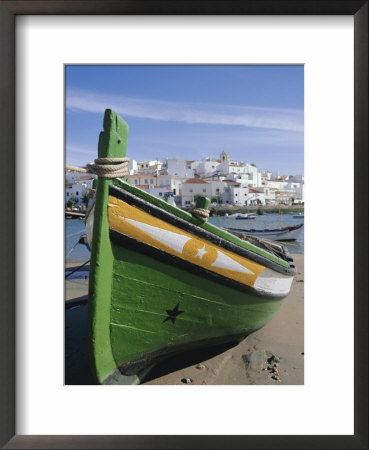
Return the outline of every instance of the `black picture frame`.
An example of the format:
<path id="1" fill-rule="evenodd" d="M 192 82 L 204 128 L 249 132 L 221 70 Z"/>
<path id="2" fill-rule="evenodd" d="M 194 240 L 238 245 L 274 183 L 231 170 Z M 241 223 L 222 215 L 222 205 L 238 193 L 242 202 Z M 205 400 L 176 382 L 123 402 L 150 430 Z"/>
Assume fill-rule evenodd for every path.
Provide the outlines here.
<path id="1" fill-rule="evenodd" d="M 2 159 L 0 166 L 0 203 L 4 208 L 0 221 L 0 293 L 0 445 L 7 449 L 56 448 L 74 449 L 115 448 L 175 449 L 182 448 L 238 449 L 243 448 L 268 449 L 368 449 L 368 234 L 368 0 L 205 0 L 201 1 L 139 0 L 57 0 L 0 1 L 0 146 Z M 355 189 L 354 262 L 355 266 L 354 281 L 355 333 L 354 394 L 354 436 L 301 436 L 297 435 L 277 436 L 187 436 L 98 436 L 92 435 L 82 436 L 23 436 L 15 435 L 15 326 L 15 299 L 16 283 L 22 283 L 15 278 L 15 228 L 16 224 L 15 209 L 16 188 L 15 175 L 15 69 L 15 16 L 22 14 L 42 14 L 93 15 L 115 14 L 130 15 L 134 14 L 161 15 L 175 14 L 198 15 L 354 15 L 354 53 L 355 69 L 354 107 L 355 121 L 354 140 Z"/>

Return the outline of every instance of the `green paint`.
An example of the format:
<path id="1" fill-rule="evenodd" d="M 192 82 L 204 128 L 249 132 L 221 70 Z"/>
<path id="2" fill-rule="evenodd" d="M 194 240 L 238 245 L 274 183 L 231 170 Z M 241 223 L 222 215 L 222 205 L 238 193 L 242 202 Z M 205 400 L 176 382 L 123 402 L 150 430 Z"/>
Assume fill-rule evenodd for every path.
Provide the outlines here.
<path id="1" fill-rule="evenodd" d="M 109 237 L 109 231 L 107 210 L 108 197 L 109 179 L 98 178 L 97 185 L 93 231 L 93 241 L 91 250 L 89 288 L 88 317 L 88 335 L 90 364 L 99 384 L 117 367 L 113 358 L 110 341 L 110 305 L 113 263 L 113 255 Z M 99 157 L 125 157 L 128 133 L 128 125 L 111 110 L 106 110 L 104 118 L 104 131 L 100 133 L 98 152 Z"/>
<path id="2" fill-rule="evenodd" d="M 210 205 L 210 199 L 204 196 L 198 196 L 196 200 L 195 208 L 200 208 L 208 210 Z"/>
<path id="3" fill-rule="evenodd" d="M 122 376 L 116 367 L 158 351 L 168 352 L 191 342 L 238 334 L 246 334 L 265 325 L 272 317 L 281 305 L 281 300 L 273 300 L 256 297 L 186 271 L 172 265 L 163 263 L 150 256 L 111 243 L 109 236 L 108 211 L 108 192 L 110 182 L 121 187 L 141 198 L 191 223 L 199 225 L 199 221 L 190 214 L 144 192 L 119 179 L 113 180 L 99 178 L 97 184 L 90 269 L 88 312 L 88 338 L 91 367 L 98 383 L 124 384 L 137 382 L 137 376 Z M 125 157 L 128 132 L 128 125 L 111 110 L 106 110 L 104 118 L 104 130 L 100 135 L 98 157 Z M 282 264 L 278 258 L 205 222 L 202 226 L 206 230 Z M 177 306 L 181 312 L 174 321 L 166 319 L 169 311 L 173 311 Z M 208 207 L 207 200 L 200 200 L 201 207 Z"/>
<path id="4" fill-rule="evenodd" d="M 194 274 L 184 271 L 177 267 L 163 263 L 149 256 L 113 244 L 114 259 L 112 297 L 112 347 L 114 356 L 117 362 L 133 361 L 159 349 L 165 349 L 169 352 L 174 347 L 196 341 L 237 334 L 247 334 L 263 326 L 270 320 L 281 305 L 282 301 L 270 300 L 255 297 Z M 183 313 L 177 316 L 175 322 L 165 321 L 168 309 L 172 309 L 178 304 Z"/>

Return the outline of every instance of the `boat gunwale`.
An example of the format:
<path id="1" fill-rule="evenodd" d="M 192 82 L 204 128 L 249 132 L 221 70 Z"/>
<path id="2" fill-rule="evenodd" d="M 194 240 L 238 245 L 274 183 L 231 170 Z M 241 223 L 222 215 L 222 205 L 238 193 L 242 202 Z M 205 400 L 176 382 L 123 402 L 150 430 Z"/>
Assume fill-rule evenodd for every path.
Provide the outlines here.
<path id="1" fill-rule="evenodd" d="M 280 245 L 289 261 L 285 261 L 289 267 L 283 266 L 263 256 L 253 252 L 241 245 L 238 245 L 219 236 L 214 234 L 207 230 L 183 219 L 166 210 L 159 207 L 128 191 L 123 188 L 113 184 L 109 184 L 109 195 L 124 201 L 127 201 L 131 204 L 140 208 L 158 218 L 174 225 L 181 229 L 190 232 L 199 237 L 232 252 L 271 269 L 279 273 L 293 276 L 296 271 L 293 261 L 285 247 Z"/>

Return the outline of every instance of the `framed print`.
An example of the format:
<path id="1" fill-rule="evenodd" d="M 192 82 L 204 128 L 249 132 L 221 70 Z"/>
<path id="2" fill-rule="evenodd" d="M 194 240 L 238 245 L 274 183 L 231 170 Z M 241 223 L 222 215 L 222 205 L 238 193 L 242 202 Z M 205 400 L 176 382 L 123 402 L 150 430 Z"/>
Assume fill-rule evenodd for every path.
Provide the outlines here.
<path id="1" fill-rule="evenodd" d="M 261 2 L 233 2 L 226 4 L 165 3 L 160 1 L 150 6 L 138 1 L 133 7 L 127 2 L 4 1 L 0 3 L 1 96 L 2 200 L 6 206 L 1 223 L 1 356 L 1 445 L 5 448 L 244 448 L 367 448 L 367 174 L 368 135 L 367 60 L 368 5 L 366 1 L 318 2 Z M 306 325 L 305 383 L 297 386 L 235 386 L 71 386 L 63 382 L 63 308 L 63 231 L 64 207 L 60 208 L 64 187 L 64 106 L 64 69 L 72 64 L 302 64 L 305 69 L 305 160 L 307 188 L 305 315 Z M 170 324 L 182 311 L 179 307 L 168 315 Z"/>

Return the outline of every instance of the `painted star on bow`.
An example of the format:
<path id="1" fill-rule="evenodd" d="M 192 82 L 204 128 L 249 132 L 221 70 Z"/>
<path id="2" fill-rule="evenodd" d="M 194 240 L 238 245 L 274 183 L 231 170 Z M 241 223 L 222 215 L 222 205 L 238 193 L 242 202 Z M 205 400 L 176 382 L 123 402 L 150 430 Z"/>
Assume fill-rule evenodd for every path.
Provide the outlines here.
<path id="1" fill-rule="evenodd" d="M 163 323 L 169 320 L 173 321 L 172 322 L 173 325 L 178 315 L 184 312 L 185 311 L 179 310 L 179 304 L 177 304 L 174 308 L 173 310 L 166 310 L 166 311 L 168 315 L 163 322 Z"/>
<path id="2" fill-rule="evenodd" d="M 208 253 L 205 249 L 205 244 L 201 249 L 197 249 L 197 254 L 194 256 L 199 257 L 200 257 L 201 260 L 202 258 L 204 255 L 204 254 Z"/>

